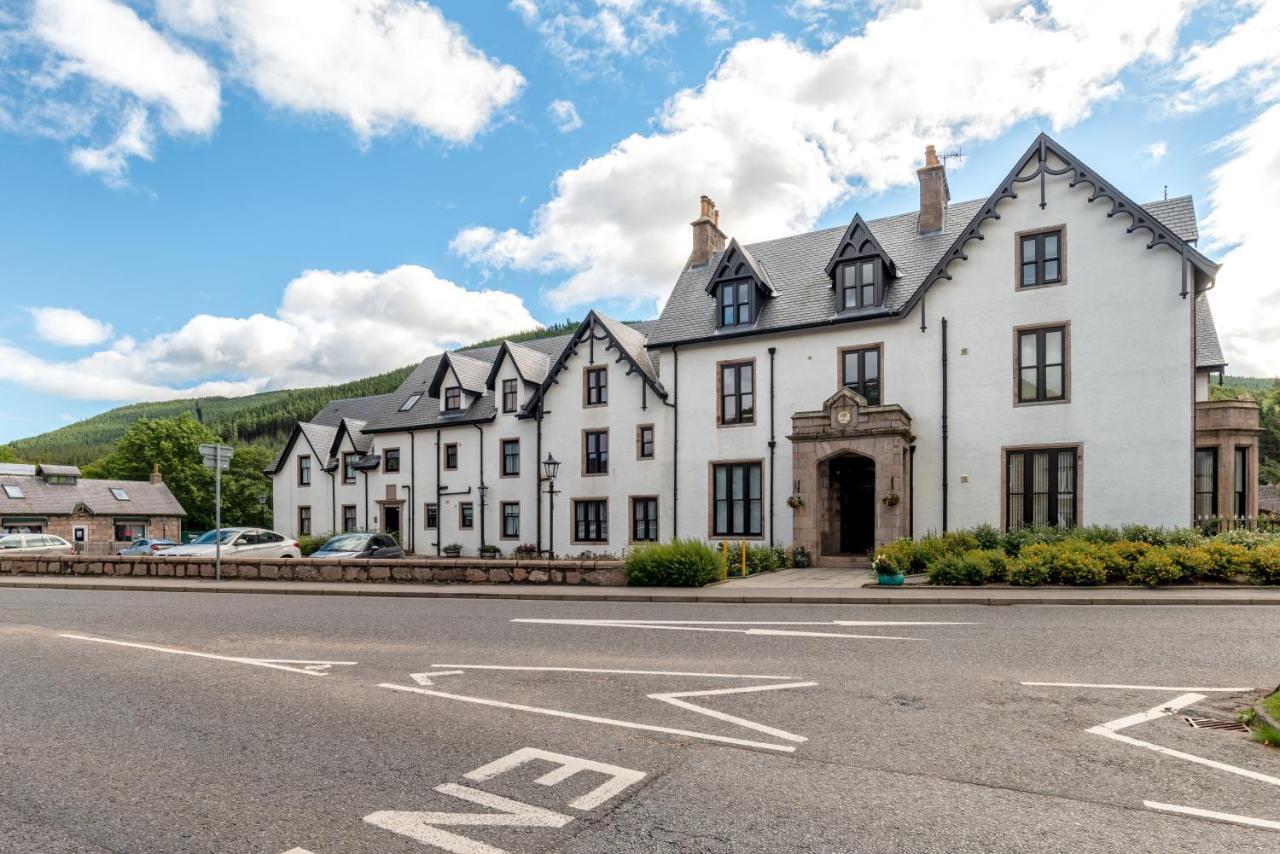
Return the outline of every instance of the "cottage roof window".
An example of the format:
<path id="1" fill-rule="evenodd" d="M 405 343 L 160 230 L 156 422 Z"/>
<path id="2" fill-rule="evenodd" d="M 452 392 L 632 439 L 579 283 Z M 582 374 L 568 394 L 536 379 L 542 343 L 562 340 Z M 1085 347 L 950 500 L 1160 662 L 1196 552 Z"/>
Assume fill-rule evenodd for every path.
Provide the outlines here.
<path id="1" fill-rule="evenodd" d="M 400 407 L 398 411 L 403 412 L 411 410 L 416 404 L 422 396 L 422 393 L 418 392 L 410 395 L 403 403 Z"/>
<path id="2" fill-rule="evenodd" d="M 24 498 L 24 493 L 21 487 L 16 484 L 4 484 L 4 491 L 8 498 L 15 499 L 20 499 Z"/>
<path id="3" fill-rule="evenodd" d="M 128 493 L 124 488 L 118 487 L 113 487 L 109 489 L 114 498 L 119 501 L 126 501 L 130 500 Z"/>

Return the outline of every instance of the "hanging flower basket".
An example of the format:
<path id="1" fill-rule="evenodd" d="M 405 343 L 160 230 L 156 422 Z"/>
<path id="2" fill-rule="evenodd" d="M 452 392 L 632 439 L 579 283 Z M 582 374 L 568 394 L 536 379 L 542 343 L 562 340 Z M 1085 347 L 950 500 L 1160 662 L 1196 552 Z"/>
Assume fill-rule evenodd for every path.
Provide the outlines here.
<path id="1" fill-rule="evenodd" d="M 787 505 L 792 509 L 797 509 L 804 506 L 804 500 L 798 495 L 790 495 L 786 501 Z"/>
<path id="2" fill-rule="evenodd" d="M 898 494 L 891 492 L 883 496 L 881 500 L 884 505 L 888 507 L 895 507 L 900 503 L 901 499 Z"/>

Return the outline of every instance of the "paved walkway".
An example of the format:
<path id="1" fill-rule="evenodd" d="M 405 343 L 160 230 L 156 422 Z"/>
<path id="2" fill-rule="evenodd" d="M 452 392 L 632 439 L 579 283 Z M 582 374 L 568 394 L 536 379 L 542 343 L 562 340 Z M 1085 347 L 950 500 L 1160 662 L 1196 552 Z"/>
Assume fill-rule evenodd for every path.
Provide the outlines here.
<path id="1" fill-rule="evenodd" d="M 0 577 L 0 598 L 6 588 L 47 588 L 80 590 L 407 597 L 430 598 L 468 598 L 591 601 L 848 604 L 1119 605 L 1280 605 L 1280 587 L 1182 587 L 1153 590 L 1141 588 L 938 588 L 922 586 L 873 588 L 823 587 L 771 587 L 750 585 L 751 579 L 699 589 L 572 586 L 568 585 L 486 584 L 337 583 L 262 581 L 222 581 L 183 579 L 38 576 Z"/>
<path id="2" fill-rule="evenodd" d="M 875 575 L 869 570 L 809 567 L 801 569 L 786 569 L 775 572 L 757 574 L 743 578 L 731 578 L 717 586 L 746 590 L 787 588 L 820 589 L 860 589 L 866 584 L 875 581 Z"/>

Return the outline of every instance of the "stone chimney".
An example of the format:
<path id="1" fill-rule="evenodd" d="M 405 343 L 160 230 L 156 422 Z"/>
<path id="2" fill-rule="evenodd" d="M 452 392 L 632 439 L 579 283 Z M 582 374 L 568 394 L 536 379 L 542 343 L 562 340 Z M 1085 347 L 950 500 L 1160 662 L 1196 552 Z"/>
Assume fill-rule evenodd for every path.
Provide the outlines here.
<path id="1" fill-rule="evenodd" d="M 941 231 L 945 225 L 945 211 L 950 198 L 945 168 L 938 158 L 934 145 L 927 145 L 925 155 L 925 165 L 917 171 L 920 188 L 920 202 L 918 220 L 918 233 L 923 234 Z"/>
<path id="2" fill-rule="evenodd" d="M 710 197 L 703 194 L 700 198 L 700 216 L 692 222 L 692 251 L 689 262 L 691 266 L 702 266 L 708 263 L 714 254 L 724 249 L 726 244 L 726 235 L 718 228 L 719 212 Z"/>
<path id="3" fill-rule="evenodd" d="M 150 482 L 153 484 L 159 484 L 163 483 L 162 477 L 158 463 L 153 463 L 153 468 L 150 477 Z"/>

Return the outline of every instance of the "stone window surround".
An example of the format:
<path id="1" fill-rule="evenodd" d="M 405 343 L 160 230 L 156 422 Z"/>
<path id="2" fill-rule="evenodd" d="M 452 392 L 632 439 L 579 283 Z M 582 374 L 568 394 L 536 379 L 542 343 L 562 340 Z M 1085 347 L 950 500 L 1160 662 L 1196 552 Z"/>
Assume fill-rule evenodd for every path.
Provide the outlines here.
<path id="1" fill-rule="evenodd" d="M 507 437 L 499 439 L 499 477 L 510 479 L 520 477 L 521 472 L 520 445 L 520 441 L 519 437 Z M 516 468 L 513 474 L 506 471 L 506 445 L 510 442 L 514 442 L 516 446 Z"/>
<path id="2" fill-rule="evenodd" d="M 1015 292 L 1030 291 L 1037 291 L 1060 286 L 1067 285 L 1067 228 L 1065 224 L 1057 224 L 1024 230 L 1016 233 L 1014 237 L 1014 278 Z M 1059 233 L 1059 279 L 1053 282 L 1033 285 L 1022 285 L 1022 271 L 1021 244 L 1023 238 L 1036 236 L 1055 231 Z"/>
<path id="3" fill-rule="evenodd" d="M 426 502 L 423 507 L 424 529 L 429 530 L 436 530 L 439 526 L 439 508 L 437 502 Z M 435 522 L 431 522 L 434 514 Z"/>
<path id="4" fill-rule="evenodd" d="M 660 541 L 660 520 L 657 514 L 659 497 L 655 495 L 632 495 L 627 498 L 630 511 L 628 522 L 628 543 L 633 544 L 639 544 Z M 659 528 L 657 538 L 653 540 L 636 540 L 635 535 L 635 509 L 636 501 L 653 501 L 655 505 L 655 527 Z"/>
<path id="5" fill-rule="evenodd" d="M 347 533 L 356 531 L 359 525 L 357 505 L 342 505 L 342 529 L 341 533 Z M 348 529 L 347 524 L 348 517 L 352 522 L 352 526 Z M 351 510 L 349 515 L 347 510 Z"/>
<path id="6" fill-rule="evenodd" d="M 499 515 L 500 525 L 499 527 L 500 539 L 505 540 L 520 540 L 520 501 L 503 501 L 499 503 Z M 516 533 L 509 535 L 506 531 L 507 508 L 515 506 Z"/>
<path id="7" fill-rule="evenodd" d="M 1039 444 L 1003 446 L 1000 450 L 999 460 L 1000 472 L 1000 530 L 1007 533 L 1009 529 L 1008 509 L 1008 456 L 1010 452 L 1076 449 L 1075 472 L 1075 527 L 1085 526 L 1084 499 L 1084 442 L 1056 442 Z"/>
<path id="8" fill-rule="evenodd" d="M 1015 407 L 1028 407 L 1067 404 L 1071 402 L 1072 379 L 1071 326 L 1070 320 L 1014 326 L 1012 334 L 1012 367 L 1013 375 L 1012 402 Z M 1021 349 L 1020 336 L 1024 332 L 1059 329 L 1063 330 L 1063 397 L 1044 400 L 1035 400 L 1021 401 L 1020 396 L 1020 370 Z"/>
<path id="9" fill-rule="evenodd" d="M 311 507 L 308 505 L 299 505 L 297 509 L 298 513 L 298 530 L 299 536 L 308 536 L 312 533 L 311 529 L 312 521 Z"/>
<path id="10" fill-rule="evenodd" d="M 459 516 L 459 530 L 472 530 L 475 525 L 474 502 L 459 502 L 458 506 Z"/>
<path id="11" fill-rule="evenodd" d="M 768 529 L 768 510 L 770 497 L 767 487 L 767 472 L 764 458 L 709 460 L 707 471 L 707 537 L 709 541 L 720 541 L 735 542 L 740 541 L 763 542 L 770 533 Z M 761 533 L 757 535 L 743 534 L 715 534 L 715 468 L 723 465 L 759 465 L 761 474 Z"/>
<path id="12" fill-rule="evenodd" d="M 885 402 L 885 376 L 884 341 L 878 341 L 869 343 L 845 346 L 837 349 L 837 363 L 836 367 L 837 387 L 845 387 L 844 358 L 846 353 L 874 349 L 878 351 L 878 372 L 879 402 L 871 405 L 879 405 Z"/>
<path id="13" fill-rule="evenodd" d="M 611 523 L 609 508 L 609 497 L 578 497 L 570 499 L 570 543 L 574 545 L 597 545 L 609 543 L 608 529 Z M 604 523 L 607 535 L 601 539 L 592 539 L 580 540 L 577 536 L 577 505 L 586 502 L 597 502 L 604 505 Z"/>
<path id="14" fill-rule="evenodd" d="M 401 469 L 400 449 L 396 447 L 383 449 L 383 473 L 398 473 Z M 395 462 L 394 467 L 392 467 L 392 462 L 393 454 Z"/>
<path id="15" fill-rule="evenodd" d="M 582 428 L 580 472 L 580 477 L 604 477 L 609 475 L 610 453 L 609 428 Z M 588 451 L 588 437 L 592 434 L 604 434 L 604 450 L 603 471 L 589 472 L 587 467 Z"/>
<path id="16" fill-rule="evenodd" d="M 442 462 L 442 469 L 446 471 L 456 471 L 458 468 L 459 454 L 459 443 L 446 443 L 443 445 Z M 450 457 L 451 453 L 453 458 L 452 464 L 450 464 Z"/>
<path id="17" fill-rule="evenodd" d="M 656 431 L 654 423 L 638 424 L 636 430 L 636 460 L 654 460 L 656 457 Z M 645 430 L 649 430 L 652 448 L 651 453 L 647 456 L 643 454 L 643 446 L 642 437 Z"/>
<path id="18" fill-rule="evenodd" d="M 755 415 L 757 410 L 758 384 L 757 358 L 753 356 L 745 358 L 736 358 L 717 361 L 715 366 L 716 408 L 716 427 L 723 429 L 755 426 L 757 422 Z M 752 385 L 752 416 L 750 420 L 740 420 L 730 423 L 725 423 L 723 410 L 724 398 L 723 386 L 724 368 L 746 365 L 751 365 Z"/>
<path id="19" fill-rule="evenodd" d="M 357 452 L 344 452 L 342 455 L 342 482 L 345 484 L 355 484 L 357 480 L 353 462 L 348 462 L 352 458 L 357 458 L 361 455 Z"/>

